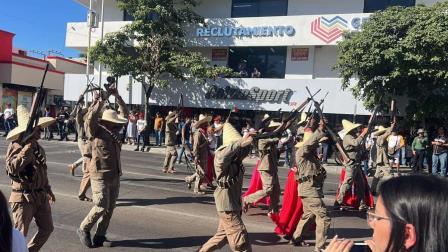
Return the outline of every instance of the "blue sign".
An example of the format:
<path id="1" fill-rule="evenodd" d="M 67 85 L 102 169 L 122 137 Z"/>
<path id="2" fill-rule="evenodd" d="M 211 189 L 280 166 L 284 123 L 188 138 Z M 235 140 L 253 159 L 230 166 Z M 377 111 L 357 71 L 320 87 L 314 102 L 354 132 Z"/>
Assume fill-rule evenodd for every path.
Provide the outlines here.
<path id="1" fill-rule="evenodd" d="M 266 26 L 244 27 L 233 27 L 224 26 L 220 27 L 200 27 L 196 29 L 196 36 L 199 37 L 260 37 L 285 36 L 293 36 L 295 33 L 295 28 L 292 26 Z"/>

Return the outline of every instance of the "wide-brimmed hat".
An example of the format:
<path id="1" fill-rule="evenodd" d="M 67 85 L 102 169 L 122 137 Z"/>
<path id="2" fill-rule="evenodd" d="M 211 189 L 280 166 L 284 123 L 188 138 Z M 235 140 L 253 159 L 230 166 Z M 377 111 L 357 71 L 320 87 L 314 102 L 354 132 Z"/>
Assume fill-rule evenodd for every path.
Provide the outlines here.
<path id="1" fill-rule="evenodd" d="M 425 132 L 426 131 L 422 128 L 420 128 L 419 130 L 418 128 L 417 134 L 421 134 L 420 133 L 424 134 Z"/>
<path id="2" fill-rule="evenodd" d="M 240 134 L 230 123 L 226 122 L 223 126 L 223 144 L 217 149 L 219 150 L 224 148 L 228 146 L 233 143 L 242 139 L 242 137 Z M 241 143 L 241 147 L 245 147 L 251 144 L 252 138 L 248 138 L 248 140 L 244 142 Z"/>
<path id="3" fill-rule="evenodd" d="M 271 118 L 269 114 L 265 114 L 262 119 L 261 122 L 265 122 L 265 121 L 270 119 Z"/>
<path id="4" fill-rule="evenodd" d="M 386 132 L 387 130 L 387 128 L 386 128 L 381 125 L 375 130 L 377 131 L 373 134 L 376 136 L 379 136 Z"/>
<path id="5" fill-rule="evenodd" d="M 353 130 L 360 127 L 361 125 L 362 124 L 353 123 L 349 121 L 344 119 L 343 121 L 342 119 L 342 124 L 343 128 L 344 136 Z"/>
<path id="6" fill-rule="evenodd" d="M 269 129 L 273 129 L 277 128 L 282 124 L 279 122 L 271 121 L 267 127 L 265 128 Z"/>
<path id="7" fill-rule="evenodd" d="M 193 125 L 195 126 L 193 127 L 198 128 L 205 123 L 209 123 L 211 119 L 211 116 L 208 116 L 201 114 L 200 113 L 198 121 Z"/>
<path id="8" fill-rule="evenodd" d="M 302 141 L 298 142 L 295 146 L 297 148 L 298 148 L 302 147 L 305 142 L 310 138 L 313 133 L 311 130 L 309 131 L 305 131 Z"/>
<path id="9" fill-rule="evenodd" d="M 21 105 L 20 104 L 17 108 L 17 116 L 18 126 L 12 130 L 11 130 L 7 136 L 6 140 L 13 141 L 17 140 L 21 133 L 25 132 L 27 126 L 30 119 L 30 114 L 28 110 L 25 106 Z M 38 126 L 42 127 L 40 128 L 45 128 L 49 126 L 55 122 L 56 121 L 54 118 L 50 117 L 39 117 L 37 125 Z"/>
<path id="10" fill-rule="evenodd" d="M 307 118 L 307 113 L 306 112 L 302 112 L 301 114 L 300 121 L 298 123 L 299 125 L 305 122 L 306 122 Z"/>
<path id="11" fill-rule="evenodd" d="M 104 111 L 102 115 L 101 120 L 104 121 L 110 122 L 118 124 L 123 124 L 127 122 L 127 119 L 118 115 L 116 111 L 112 109 L 108 109 Z"/>

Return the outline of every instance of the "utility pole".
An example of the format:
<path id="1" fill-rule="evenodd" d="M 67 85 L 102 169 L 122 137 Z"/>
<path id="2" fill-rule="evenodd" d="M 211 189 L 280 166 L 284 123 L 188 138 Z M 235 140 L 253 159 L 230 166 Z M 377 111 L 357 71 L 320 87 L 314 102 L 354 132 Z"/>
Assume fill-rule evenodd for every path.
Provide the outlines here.
<path id="1" fill-rule="evenodd" d="M 101 30 L 100 43 L 102 43 L 104 35 L 104 0 L 102 0 L 101 3 Z M 101 88 L 102 82 L 102 65 L 100 61 L 99 66 L 99 83 L 98 83 Z M 116 81 L 118 85 L 118 80 L 116 80 Z"/>

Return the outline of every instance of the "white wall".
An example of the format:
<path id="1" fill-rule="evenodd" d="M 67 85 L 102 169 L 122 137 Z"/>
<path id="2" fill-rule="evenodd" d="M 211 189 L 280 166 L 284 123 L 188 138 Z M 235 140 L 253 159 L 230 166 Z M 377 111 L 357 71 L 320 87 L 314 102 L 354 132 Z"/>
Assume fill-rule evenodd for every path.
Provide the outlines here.
<path id="1" fill-rule="evenodd" d="M 308 47 L 288 47 L 287 50 L 287 54 L 285 74 L 285 79 L 311 79 L 313 78 L 314 56 L 314 49 L 313 45 Z M 291 56 L 292 48 L 308 48 L 309 51 L 308 60 L 304 61 L 291 61 Z"/>
<path id="2" fill-rule="evenodd" d="M 289 0 L 288 5 L 288 15 L 310 15 L 333 14 L 358 13 L 362 13 L 364 6 L 364 1 L 362 0 L 307 0 Z"/>
<path id="3" fill-rule="evenodd" d="M 334 78 L 338 77 L 337 71 L 332 70 L 331 68 L 336 64 L 337 56 L 337 47 L 335 46 L 319 46 L 315 48 L 314 65 L 314 78 Z"/>
<path id="4" fill-rule="evenodd" d="M 231 12 L 232 0 L 200 0 L 199 2 L 199 6 L 196 7 L 195 10 L 198 14 L 206 18 L 226 18 L 231 17 Z"/>

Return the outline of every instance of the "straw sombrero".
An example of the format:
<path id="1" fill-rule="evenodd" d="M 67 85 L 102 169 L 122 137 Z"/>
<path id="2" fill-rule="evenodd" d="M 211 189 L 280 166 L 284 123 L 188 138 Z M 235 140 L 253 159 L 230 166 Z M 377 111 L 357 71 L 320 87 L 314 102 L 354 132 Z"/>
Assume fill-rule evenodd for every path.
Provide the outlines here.
<path id="1" fill-rule="evenodd" d="M 279 122 L 271 121 L 267 127 L 265 128 L 270 129 L 274 129 L 280 126 L 282 124 Z"/>
<path id="2" fill-rule="evenodd" d="M 298 142 L 295 146 L 297 148 L 298 148 L 302 147 L 305 142 L 310 138 L 313 133 L 312 131 L 305 131 L 304 136 L 302 141 Z"/>
<path id="3" fill-rule="evenodd" d="M 118 115 L 116 111 L 112 109 L 108 109 L 104 111 L 102 115 L 101 120 L 104 121 L 110 122 L 118 124 L 123 124 L 127 122 L 127 119 L 122 117 Z"/>
<path id="4" fill-rule="evenodd" d="M 421 128 L 419 130 L 418 128 L 417 134 L 421 134 L 420 133 L 424 134 L 425 132 L 425 130 Z"/>
<path id="5" fill-rule="evenodd" d="M 209 121 L 213 118 L 210 116 L 206 116 L 202 114 L 200 114 L 199 117 L 198 121 L 195 123 L 193 127 L 196 128 L 198 128 L 205 123 L 211 122 Z"/>
<path id="6" fill-rule="evenodd" d="M 376 130 L 377 131 L 373 134 L 376 136 L 377 136 L 381 135 L 387 131 L 387 128 L 384 127 L 380 125 Z"/>
<path id="7" fill-rule="evenodd" d="M 219 150 L 233 143 L 242 139 L 242 137 L 238 131 L 229 123 L 224 123 L 223 130 L 223 144 L 217 149 Z M 241 147 L 245 147 L 249 145 L 251 143 L 251 139 L 253 138 L 249 138 L 248 141 L 241 143 Z"/>
<path id="8" fill-rule="evenodd" d="M 307 113 L 306 112 L 302 112 L 301 115 L 300 121 L 298 123 L 299 125 L 304 123 L 305 121 L 306 123 L 307 117 Z"/>
<path id="9" fill-rule="evenodd" d="M 17 108 L 17 116 L 18 126 L 12 130 L 11 130 L 7 136 L 6 140 L 10 141 L 14 141 L 18 138 L 21 133 L 25 132 L 30 118 L 30 114 L 28 110 L 25 106 L 21 105 L 20 104 Z M 38 126 L 42 127 L 40 128 L 45 128 L 49 126 L 56 121 L 54 118 L 50 117 L 39 117 L 37 125 Z"/>
<path id="10" fill-rule="evenodd" d="M 349 121 L 344 119 L 343 121 L 342 119 L 343 133 L 344 131 L 343 136 L 343 137 L 350 132 L 355 129 L 361 126 L 361 124 L 359 124 L 353 123 Z"/>
<path id="11" fill-rule="evenodd" d="M 270 115 L 269 114 L 265 114 L 262 119 L 261 121 L 264 122 L 265 122 L 265 121 L 270 119 Z"/>

